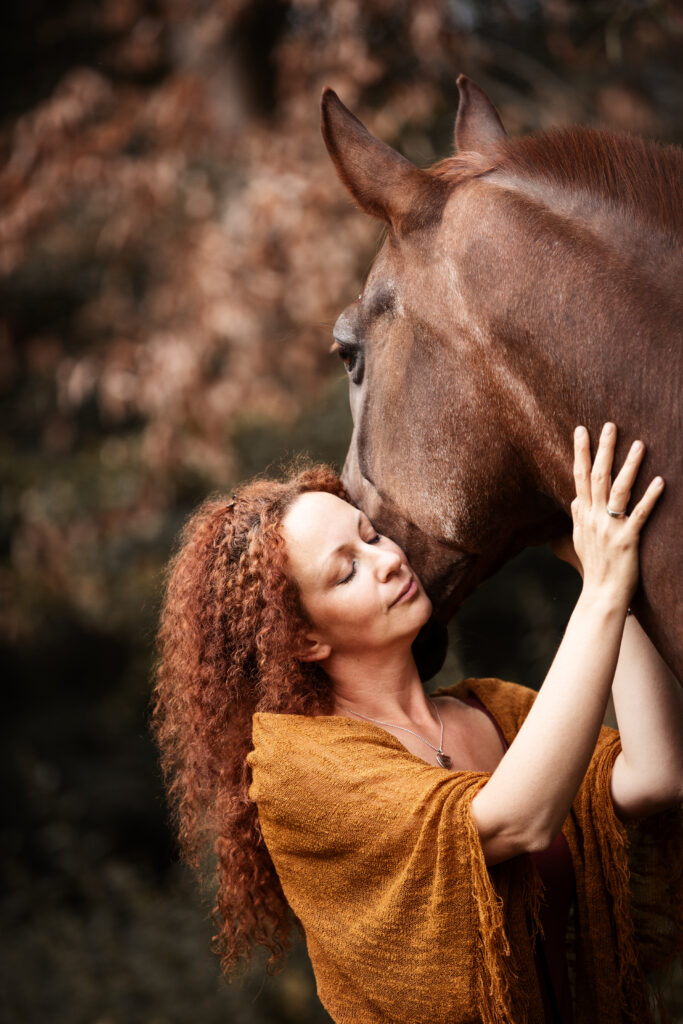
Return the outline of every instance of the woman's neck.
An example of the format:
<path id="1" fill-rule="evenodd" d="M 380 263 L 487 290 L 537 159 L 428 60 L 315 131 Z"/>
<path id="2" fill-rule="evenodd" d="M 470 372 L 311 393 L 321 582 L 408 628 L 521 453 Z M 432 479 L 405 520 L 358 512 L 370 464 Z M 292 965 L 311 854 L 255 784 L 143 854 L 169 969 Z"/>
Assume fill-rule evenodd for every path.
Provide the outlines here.
<path id="1" fill-rule="evenodd" d="M 352 712 L 398 725 L 411 723 L 416 726 L 434 721 L 434 715 L 422 685 L 412 653 L 408 651 L 393 657 L 382 652 L 381 656 L 345 659 L 335 659 L 326 669 L 332 680 L 334 697 L 334 714 L 346 715 Z"/>

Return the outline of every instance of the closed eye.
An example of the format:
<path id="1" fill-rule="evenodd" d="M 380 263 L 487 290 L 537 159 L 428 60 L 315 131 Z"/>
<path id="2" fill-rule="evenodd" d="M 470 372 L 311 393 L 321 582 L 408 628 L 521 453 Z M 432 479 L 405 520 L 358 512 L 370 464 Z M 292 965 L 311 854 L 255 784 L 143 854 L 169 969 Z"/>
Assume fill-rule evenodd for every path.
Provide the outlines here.
<path id="1" fill-rule="evenodd" d="M 348 583 L 355 576 L 357 568 L 357 564 L 355 560 L 353 560 L 351 570 L 349 574 L 344 578 L 338 581 L 338 585 L 342 585 Z"/>
<path id="2" fill-rule="evenodd" d="M 338 581 L 338 585 L 342 585 L 351 581 L 355 575 L 357 570 L 357 564 L 356 560 L 353 560 L 351 570 L 346 577 Z M 381 534 L 375 534 L 377 535 L 364 542 L 368 544 L 377 544 L 381 538 Z"/>

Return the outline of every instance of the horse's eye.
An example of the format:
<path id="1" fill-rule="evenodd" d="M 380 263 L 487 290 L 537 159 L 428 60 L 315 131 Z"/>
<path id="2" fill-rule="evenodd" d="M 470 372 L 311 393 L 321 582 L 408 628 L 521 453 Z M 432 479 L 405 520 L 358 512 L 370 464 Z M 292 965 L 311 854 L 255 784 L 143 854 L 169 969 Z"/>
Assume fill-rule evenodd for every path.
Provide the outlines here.
<path id="1" fill-rule="evenodd" d="M 357 358 L 357 351 L 354 349 L 341 346 L 339 348 L 339 354 L 345 366 L 348 373 L 352 372 L 356 364 Z"/>

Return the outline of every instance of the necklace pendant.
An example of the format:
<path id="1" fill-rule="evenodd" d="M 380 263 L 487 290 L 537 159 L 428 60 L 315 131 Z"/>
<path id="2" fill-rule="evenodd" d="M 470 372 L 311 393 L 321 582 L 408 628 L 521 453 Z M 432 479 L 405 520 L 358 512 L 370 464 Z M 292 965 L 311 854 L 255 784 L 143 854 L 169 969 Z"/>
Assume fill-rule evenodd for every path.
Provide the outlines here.
<path id="1" fill-rule="evenodd" d="M 450 756 L 442 752 L 437 752 L 436 757 L 438 764 L 443 768 L 448 770 L 451 766 L 452 762 Z"/>

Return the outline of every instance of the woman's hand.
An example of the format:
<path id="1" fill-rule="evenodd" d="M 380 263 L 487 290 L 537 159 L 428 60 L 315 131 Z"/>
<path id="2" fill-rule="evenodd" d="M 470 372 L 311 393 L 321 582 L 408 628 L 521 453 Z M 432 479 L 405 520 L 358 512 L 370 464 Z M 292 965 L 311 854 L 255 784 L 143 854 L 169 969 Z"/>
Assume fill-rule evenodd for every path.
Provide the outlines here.
<path id="1" fill-rule="evenodd" d="M 634 442 L 623 466 L 611 484 L 611 473 L 617 432 L 614 424 L 606 423 L 603 428 L 592 469 L 588 431 L 583 427 L 577 427 L 574 438 L 575 444 L 574 474 L 577 495 L 571 504 L 573 524 L 573 548 L 584 578 L 584 590 L 605 595 L 626 609 L 636 588 L 638 577 L 638 549 L 640 533 L 664 488 L 664 481 L 660 476 L 653 479 L 641 499 L 627 516 L 616 518 L 607 513 L 607 508 L 619 513 L 625 512 L 645 449 L 641 441 Z"/>

